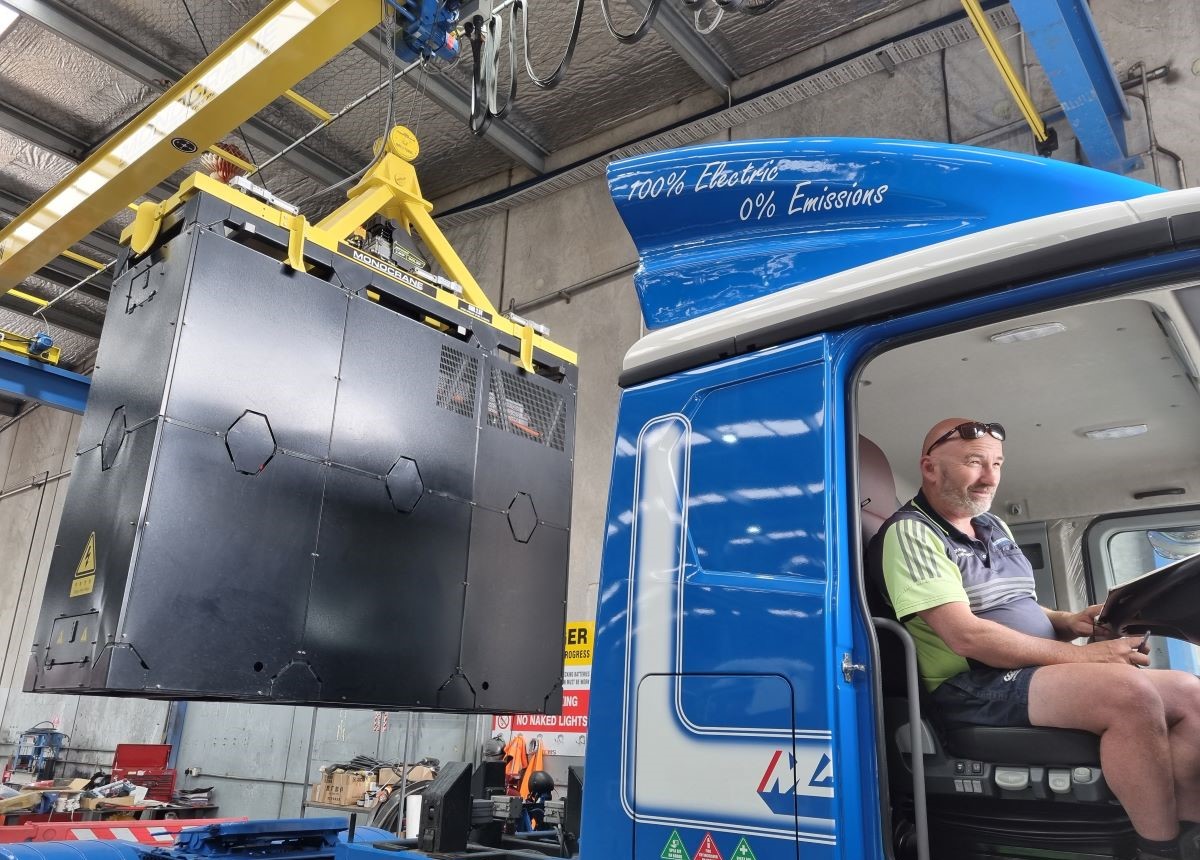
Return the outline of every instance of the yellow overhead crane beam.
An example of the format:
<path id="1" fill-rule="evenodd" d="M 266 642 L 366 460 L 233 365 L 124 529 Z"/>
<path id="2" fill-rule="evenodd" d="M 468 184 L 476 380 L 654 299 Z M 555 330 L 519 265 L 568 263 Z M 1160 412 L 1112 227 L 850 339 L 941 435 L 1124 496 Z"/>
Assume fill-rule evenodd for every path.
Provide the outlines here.
<path id="1" fill-rule="evenodd" d="M 274 0 L 180 81 L 104 143 L 61 182 L 0 231 L 0 294 L 7 292 L 90 233 L 133 200 L 186 165 L 192 159 L 381 22 L 379 0 Z"/>

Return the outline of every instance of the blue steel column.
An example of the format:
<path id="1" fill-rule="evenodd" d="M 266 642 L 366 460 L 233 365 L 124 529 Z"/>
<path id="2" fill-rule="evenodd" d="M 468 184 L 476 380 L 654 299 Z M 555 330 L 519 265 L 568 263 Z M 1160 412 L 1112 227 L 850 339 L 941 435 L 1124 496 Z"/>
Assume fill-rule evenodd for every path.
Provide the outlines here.
<path id="1" fill-rule="evenodd" d="M 30 400 L 78 414 L 84 413 L 90 386 L 90 378 L 19 355 L 0 352 L 0 393 L 10 394 L 21 399 Z"/>
<path id="2" fill-rule="evenodd" d="M 1082 0 L 1011 0 L 1011 7 L 1015 10 L 1084 151 L 1090 166 L 1124 174 L 1137 165 L 1138 159 L 1129 159 L 1123 123 L 1129 115 L 1128 106 L 1101 41 L 1087 3 Z"/>

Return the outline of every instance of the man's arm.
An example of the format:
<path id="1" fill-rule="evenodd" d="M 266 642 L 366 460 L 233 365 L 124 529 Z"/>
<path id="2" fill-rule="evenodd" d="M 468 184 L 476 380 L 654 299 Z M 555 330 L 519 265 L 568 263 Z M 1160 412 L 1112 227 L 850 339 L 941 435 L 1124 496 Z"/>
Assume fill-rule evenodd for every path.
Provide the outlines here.
<path id="1" fill-rule="evenodd" d="M 1149 656 L 1139 651 L 1140 637 L 1125 637 L 1094 642 L 1084 646 L 1028 635 L 974 615 L 966 603 L 946 603 L 917 613 L 952 650 L 964 658 L 972 659 L 997 668 L 1016 668 L 1085 662 L 1149 665 Z"/>

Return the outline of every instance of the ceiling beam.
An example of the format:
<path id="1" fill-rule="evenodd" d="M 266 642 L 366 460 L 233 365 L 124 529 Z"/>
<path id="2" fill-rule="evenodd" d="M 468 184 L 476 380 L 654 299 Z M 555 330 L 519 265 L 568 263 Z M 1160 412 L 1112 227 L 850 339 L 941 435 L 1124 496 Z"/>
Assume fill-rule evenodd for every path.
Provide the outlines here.
<path id="1" fill-rule="evenodd" d="M 4 102 L 0 102 L 0 128 L 28 142 L 53 153 L 76 164 L 80 162 L 90 147 L 88 143 L 52 126 L 40 119 Z"/>
<path id="2" fill-rule="evenodd" d="M 187 74 L 159 59 L 116 33 L 101 26 L 58 0 L 5 0 L 6 4 L 102 61 L 157 91 L 164 91 Z M 333 184 L 343 179 L 349 171 L 344 167 L 303 144 L 284 155 L 284 160 L 322 184 Z M 240 128 L 250 143 L 274 154 L 292 142 L 293 138 L 260 119 L 251 118 Z"/>
<path id="3" fill-rule="evenodd" d="M 545 173 L 546 151 L 518 128 L 506 120 L 493 120 L 482 137 L 499 151 L 538 174 Z M 445 76 L 426 74 L 422 77 L 411 73 L 400 79 L 414 88 L 418 87 L 425 96 L 465 125 L 470 118 L 470 94 Z M 384 66 L 388 66 L 390 61 L 385 49 L 381 49 L 378 38 L 372 35 L 356 41 L 355 46 L 374 61 Z M 463 17 L 473 14 L 478 2 L 469 2 L 463 5 Z"/>
<path id="4" fill-rule="evenodd" d="M 688 14 L 670 2 L 663 2 L 658 9 L 653 28 L 660 38 L 685 61 L 706 84 L 724 97 L 728 97 L 730 85 L 736 77 L 732 69 L 719 54 L 696 29 Z M 647 0 L 628 0 L 630 6 L 640 14 L 644 14 L 648 6 Z"/>

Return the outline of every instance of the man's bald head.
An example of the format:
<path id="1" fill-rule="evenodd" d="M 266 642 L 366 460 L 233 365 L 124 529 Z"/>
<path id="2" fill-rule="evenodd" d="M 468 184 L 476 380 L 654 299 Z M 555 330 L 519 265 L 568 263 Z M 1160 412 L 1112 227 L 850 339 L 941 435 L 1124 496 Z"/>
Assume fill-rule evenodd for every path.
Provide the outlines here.
<path id="1" fill-rule="evenodd" d="M 939 439 L 952 429 L 962 424 L 971 423 L 974 419 L 960 418 L 947 418 L 940 421 L 932 427 L 926 435 L 920 449 L 921 456 L 924 456 L 931 446 Z"/>

